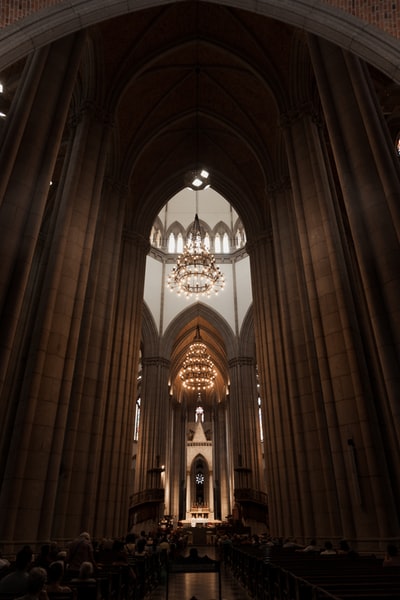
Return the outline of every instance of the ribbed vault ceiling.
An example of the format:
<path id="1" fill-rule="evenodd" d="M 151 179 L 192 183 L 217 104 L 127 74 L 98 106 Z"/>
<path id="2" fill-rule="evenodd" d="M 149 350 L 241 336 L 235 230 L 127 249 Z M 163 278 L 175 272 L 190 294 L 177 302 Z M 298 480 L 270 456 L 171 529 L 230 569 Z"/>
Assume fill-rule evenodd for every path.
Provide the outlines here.
<path id="1" fill-rule="evenodd" d="M 106 22 L 98 27 L 97 44 L 104 57 L 105 87 L 111 107 L 117 105 L 116 149 L 123 162 L 124 177 L 129 179 L 132 196 L 129 225 L 133 228 L 144 221 L 149 228 L 153 218 L 145 207 L 148 200 L 153 212 L 155 204 L 162 206 L 169 197 L 181 188 L 185 172 L 194 168 L 198 159 L 209 167 L 213 174 L 213 186 L 225 197 L 234 197 L 239 210 L 259 228 L 268 226 L 267 210 L 259 210 L 266 201 L 266 188 L 286 167 L 280 164 L 281 131 L 279 125 L 279 113 L 289 108 L 291 48 L 298 34 L 292 27 L 242 11 L 214 4 L 185 2 L 135 13 Z M 252 212 L 251 205 L 259 206 Z"/>

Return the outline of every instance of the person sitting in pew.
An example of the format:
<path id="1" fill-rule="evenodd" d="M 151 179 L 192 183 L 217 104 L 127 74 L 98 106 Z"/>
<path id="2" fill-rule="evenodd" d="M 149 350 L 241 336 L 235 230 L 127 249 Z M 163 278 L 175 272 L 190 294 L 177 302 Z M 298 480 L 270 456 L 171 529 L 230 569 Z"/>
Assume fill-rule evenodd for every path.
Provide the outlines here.
<path id="1" fill-rule="evenodd" d="M 70 592 L 71 588 L 67 586 L 62 585 L 62 581 L 64 576 L 64 563 L 61 561 L 53 561 L 49 566 L 47 572 L 47 583 L 46 588 L 47 592 L 56 593 Z"/>
<path id="2" fill-rule="evenodd" d="M 344 556 L 353 557 L 353 558 L 358 556 L 358 554 L 349 544 L 346 540 L 341 540 L 339 543 L 338 551 L 338 555 Z"/>
<path id="3" fill-rule="evenodd" d="M 335 549 L 334 550 L 333 545 L 331 541 L 326 541 L 324 545 L 324 550 L 319 554 L 324 555 L 336 555 L 337 553 Z"/>
<path id="4" fill-rule="evenodd" d="M 81 565 L 78 577 L 71 579 L 71 584 L 76 583 L 96 583 L 96 580 L 94 576 L 94 568 L 92 563 L 88 561 L 84 561 Z"/>
<path id="5" fill-rule="evenodd" d="M 2 575 L 2 571 L 4 568 L 4 573 L 11 565 L 11 564 L 9 560 L 3 557 L 1 551 L 0 554 L 0 572 Z"/>
<path id="6" fill-rule="evenodd" d="M 41 567 L 35 567 L 30 570 L 28 577 L 27 588 L 27 593 L 23 596 L 20 597 L 16 600 L 49 600 L 45 586 L 47 578 L 47 573 L 45 569 Z"/>
<path id="7" fill-rule="evenodd" d="M 400 556 L 398 553 L 398 549 L 396 545 L 394 544 L 388 544 L 387 547 L 386 553 L 383 562 L 383 567 L 400 567 Z"/>
<path id="8" fill-rule="evenodd" d="M 315 538 L 311 539 L 309 544 L 303 548 L 295 550 L 297 551 L 295 552 L 320 552 L 321 550 L 320 546 L 318 545 L 317 544 Z"/>
<path id="9" fill-rule="evenodd" d="M 76 600 L 95 600 L 97 597 L 97 581 L 94 575 L 94 568 L 92 563 L 88 561 L 84 561 L 81 565 L 79 572 L 79 577 L 71 579 L 70 584 L 75 593 Z"/>
<path id="10" fill-rule="evenodd" d="M 31 567 L 33 554 L 31 549 L 29 546 L 25 546 L 20 550 L 19 550 L 16 556 L 15 564 L 11 571 L 0 580 L 0 593 L 4 593 L 15 594 L 15 597 L 21 596 L 27 592 L 29 575 L 28 574 Z"/>

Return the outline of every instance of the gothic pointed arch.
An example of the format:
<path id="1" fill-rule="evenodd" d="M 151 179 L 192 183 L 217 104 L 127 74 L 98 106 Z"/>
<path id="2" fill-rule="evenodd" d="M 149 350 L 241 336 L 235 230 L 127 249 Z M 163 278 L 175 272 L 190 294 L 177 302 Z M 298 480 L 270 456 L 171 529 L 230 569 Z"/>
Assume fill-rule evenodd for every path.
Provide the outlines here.
<path id="1" fill-rule="evenodd" d="M 228 357 L 236 352 L 237 347 L 237 343 L 232 329 L 224 318 L 210 307 L 200 302 L 190 306 L 179 314 L 170 324 L 163 334 L 161 341 L 161 347 L 164 355 L 171 355 L 175 341 L 182 330 L 184 330 L 187 323 L 192 322 L 190 335 L 194 335 L 196 326 L 196 319 L 202 318 L 205 330 L 207 330 L 207 322 L 213 330 L 218 332 L 225 346 Z"/>
<path id="2" fill-rule="evenodd" d="M 249 308 L 243 321 L 240 333 L 239 349 L 239 353 L 245 356 L 255 356 L 255 344 L 254 323 L 254 319 L 253 308 L 252 304 Z"/>
<path id="3" fill-rule="evenodd" d="M 151 312 L 145 302 L 143 303 L 142 326 L 142 342 L 143 352 L 145 356 L 153 356 L 159 354 L 159 333 L 153 316 Z"/>

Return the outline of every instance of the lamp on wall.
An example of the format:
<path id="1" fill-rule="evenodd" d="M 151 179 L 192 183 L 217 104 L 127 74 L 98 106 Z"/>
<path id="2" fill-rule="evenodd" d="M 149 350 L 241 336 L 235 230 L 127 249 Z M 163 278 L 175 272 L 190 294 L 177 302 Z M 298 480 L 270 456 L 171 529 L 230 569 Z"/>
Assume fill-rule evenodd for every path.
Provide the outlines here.
<path id="1" fill-rule="evenodd" d="M 199 392 L 203 390 L 208 390 L 213 388 L 217 374 L 214 364 L 207 352 L 207 348 L 202 339 L 200 333 L 200 329 L 197 325 L 196 334 L 193 342 L 189 347 L 189 349 L 184 359 L 179 375 L 184 387 L 189 390 Z"/>

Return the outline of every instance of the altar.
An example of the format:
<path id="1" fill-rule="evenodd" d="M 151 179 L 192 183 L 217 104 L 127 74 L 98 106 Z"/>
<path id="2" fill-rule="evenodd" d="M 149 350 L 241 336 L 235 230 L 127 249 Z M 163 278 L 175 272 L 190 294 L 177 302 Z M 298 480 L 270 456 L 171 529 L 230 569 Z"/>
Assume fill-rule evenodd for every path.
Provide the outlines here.
<path id="1" fill-rule="evenodd" d="M 190 512 L 191 514 L 192 519 L 194 519 L 198 522 L 202 522 L 198 520 L 207 521 L 208 521 L 209 517 L 209 511 L 208 506 L 199 506 L 197 505 L 192 507 Z"/>

